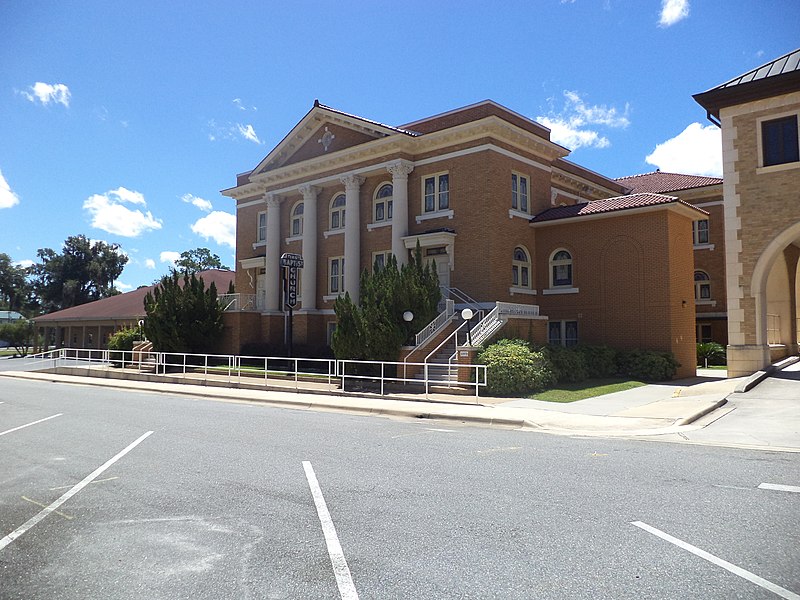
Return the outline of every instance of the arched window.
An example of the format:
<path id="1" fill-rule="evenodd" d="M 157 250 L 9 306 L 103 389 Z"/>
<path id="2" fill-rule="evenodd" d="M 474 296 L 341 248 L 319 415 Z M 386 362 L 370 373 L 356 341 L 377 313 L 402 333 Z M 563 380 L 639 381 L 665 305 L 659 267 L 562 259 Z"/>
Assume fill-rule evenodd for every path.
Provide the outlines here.
<path id="1" fill-rule="evenodd" d="M 695 300 L 707 300 L 711 299 L 710 286 L 710 277 L 706 272 L 698 270 L 694 272 L 695 292 Z"/>
<path id="2" fill-rule="evenodd" d="M 302 201 L 295 204 L 291 214 L 291 236 L 293 237 L 303 235 L 303 222 L 304 204 Z"/>
<path id="3" fill-rule="evenodd" d="M 330 210 L 330 230 L 343 229 L 345 225 L 345 194 L 339 194 L 332 199 Z"/>
<path id="4" fill-rule="evenodd" d="M 573 262 L 571 254 L 567 251 L 562 249 L 554 252 L 550 260 L 550 282 L 551 288 L 560 287 L 572 287 L 573 283 Z"/>
<path id="5" fill-rule="evenodd" d="M 393 189 L 392 185 L 387 183 L 380 186 L 376 192 L 374 202 L 374 222 L 379 222 L 390 221 L 392 218 L 393 206 L 393 202 L 392 198 L 393 194 Z"/>
<path id="6" fill-rule="evenodd" d="M 526 288 L 531 289 L 531 280 L 530 273 L 531 267 L 529 255 L 527 251 L 524 247 L 519 246 L 514 249 L 512 265 L 512 285 L 515 287 Z"/>

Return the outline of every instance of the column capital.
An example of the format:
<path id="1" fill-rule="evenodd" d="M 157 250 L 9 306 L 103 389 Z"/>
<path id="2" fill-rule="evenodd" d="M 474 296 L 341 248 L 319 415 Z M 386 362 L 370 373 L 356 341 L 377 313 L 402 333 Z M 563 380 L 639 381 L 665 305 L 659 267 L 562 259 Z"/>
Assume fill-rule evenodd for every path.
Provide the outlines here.
<path id="1" fill-rule="evenodd" d="M 320 187 L 307 184 L 303 184 L 298 187 L 298 189 L 303 196 L 304 200 L 315 199 L 321 190 Z"/>
<path id="2" fill-rule="evenodd" d="M 389 173 L 394 177 L 407 177 L 414 170 L 414 164 L 407 160 L 399 159 L 389 163 L 386 168 Z"/>
<path id="3" fill-rule="evenodd" d="M 346 190 L 353 190 L 358 191 L 361 185 L 365 182 L 365 178 L 361 176 L 354 174 L 348 174 L 340 177 L 340 181 L 345 185 Z"/>
<path id="4" fill-rule="evenodd" d="M 274 192 L 269 192 L 265 194 L 265 202 L 268 208 L 274 208 L 279 206 L 282 198 Z"/>

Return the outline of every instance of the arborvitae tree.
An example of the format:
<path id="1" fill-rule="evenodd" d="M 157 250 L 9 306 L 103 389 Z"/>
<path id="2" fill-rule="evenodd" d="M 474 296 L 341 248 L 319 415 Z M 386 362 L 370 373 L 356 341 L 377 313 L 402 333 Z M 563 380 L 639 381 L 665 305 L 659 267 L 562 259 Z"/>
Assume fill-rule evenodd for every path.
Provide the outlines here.
<path id="1" fill-rule="evenodd" d="M 376 263 L 371 273 L 366 270 L 362 272 L 360 283 L 360 301 L 357 307 L 348 295 L 338 298 L 334 306 L 338 321 L 331 345 L 336 357 L 341 359 L 393 361 L 397 359 L 401 346 L 412 342 L 414 335 L 436 317 L 441 294 L 435 269 L 432 263 L 425 264 L 422 259 L 421 250 L 418 245 L 408 264 L 398 270 L 396 259 L 392 255 L 382 267 Z M 405 311 L 411 311 L 415 318 L 409 323 L 402 320 Z"/>
<path id="2" fill-rule="evenodd" d="M 207 290 L 202 278 L 195 275 L 184 274 L 181 285 L 179 273 L 174 272 L 163 277 L 152 293 L 148 292 L 144 300 L 146 315 L 144 329 L 146 336 L 153 344 L 155 351 L 198 353 L 211 351 L 223 330 L 222 309 L 217 300 L 216 285 L 212 282 Z"/>

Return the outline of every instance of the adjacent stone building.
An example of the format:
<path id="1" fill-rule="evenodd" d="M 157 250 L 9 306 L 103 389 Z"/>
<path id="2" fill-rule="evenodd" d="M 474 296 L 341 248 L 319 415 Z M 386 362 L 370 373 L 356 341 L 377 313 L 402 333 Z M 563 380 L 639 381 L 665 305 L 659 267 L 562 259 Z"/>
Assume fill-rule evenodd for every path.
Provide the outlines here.
<path id="1" fill-rule="evenodd" d="M 425 258 L 434 262 L 444 294 L 459 305 L 501 307 L 517 315 L 534 315 L 538 322 L 534 330 L 540 343 L 604 343 L 621 348 L 644 348 L 673 352 L 681 363 L 680 376 L 695 373 L 695 302 L 693 222 L 709 219 L 709 213 L 674 195 L 647 192 L 630 194 L 630 187 L 565 160 L 570 151 L 551 141 L 549 129 L 489 100 L 394 128 L 317 103 L 255 168 L 237 176 L 236 185 L 221 192 L 235 200 L 237 217 L 236 282 L 240 310 L 226 317 L 230 344 L 241 346 L 249 342 L 280 342 L 285 332 L 280 256 L 285 253 L 302 254 L 298 303 L 294 319 L 294 342 L 300 344 L 328 343 L 335 324 L 333 302 L 345 292 L 358 299 L 360 271 L 373 268 L 393 253 L 402 264 L 419 243 Z"/>
<path id="2" fill-rule="evenodd" d="M 722 129 L 724 218 L 728 319 L 728 376 L 749 374 L 784 356 L 797 353 L 798 335 L 797 277 L 800 254 L 800 153 L 798 147 L 800 120 L 800 50 L 796 50 L 694 97 L 706 109 L 708 118 Z"/>

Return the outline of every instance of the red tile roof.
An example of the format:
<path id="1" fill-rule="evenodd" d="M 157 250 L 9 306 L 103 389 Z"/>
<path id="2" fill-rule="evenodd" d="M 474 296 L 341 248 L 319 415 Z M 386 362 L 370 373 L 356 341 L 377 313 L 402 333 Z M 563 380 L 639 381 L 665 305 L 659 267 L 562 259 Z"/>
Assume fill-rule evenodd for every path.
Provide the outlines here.
<path id="1" fill-rule="evenodd" d="M 630 189 L 632 193 L 662 193 L 722 184 L 722 178 L 663 172 L 657 170 L 653 172 L 618 178 L 617 182 Z"/>
<path id="2" fill-rule="evenodd" d="M 122 294 L 110 297 L 36 317 L 33 321 L 40 323 L 63 321 L 121 320 L 132 320 L 141 318 L 145 316 L 144 299 L 147 293 L 153 290 L 157 286 L 151 285 Z M 213 269 L 198 273 L 203 279 L 206 285 L 214 283 L 218 293 L 226 293 L 236 274 L 232 271 L 226 271 Z"/>
<path id="3" fill-rule="evenodd" d="M 641 193 L 627 196 L 622 196 L 567 206 L 560 206 L 543 211 L 532 218 L 530 222 L 535 223 L 607 213 L 669 204 L 679 204 L 701 212 L 705 212 L 672 196 L 648 193 Z"/>

